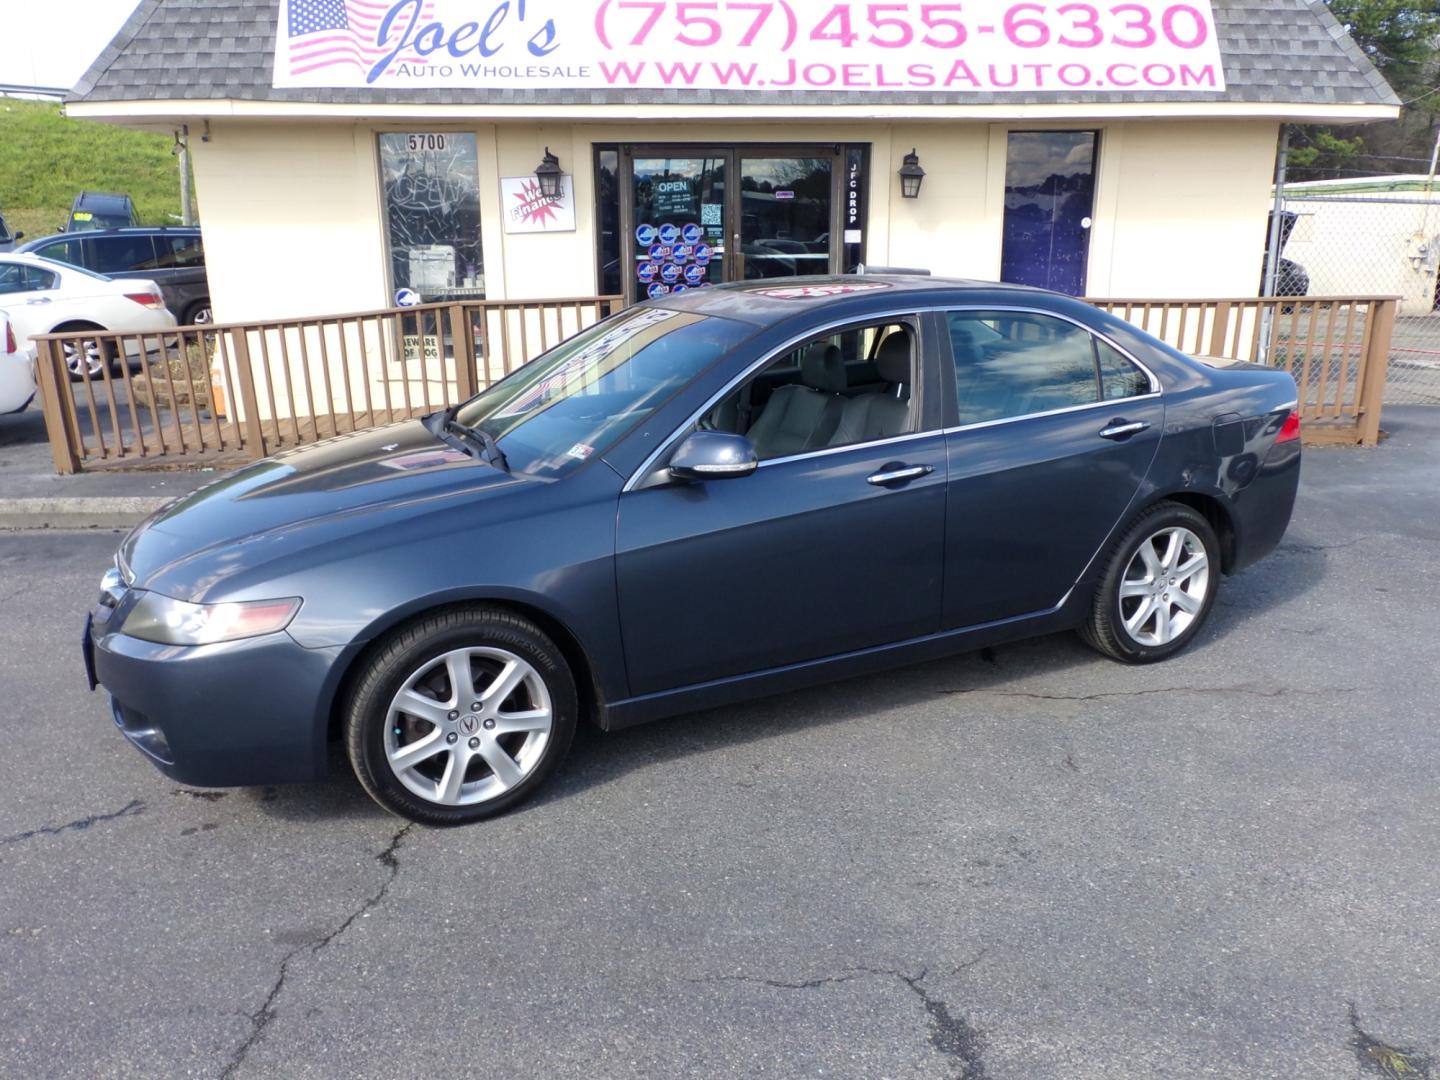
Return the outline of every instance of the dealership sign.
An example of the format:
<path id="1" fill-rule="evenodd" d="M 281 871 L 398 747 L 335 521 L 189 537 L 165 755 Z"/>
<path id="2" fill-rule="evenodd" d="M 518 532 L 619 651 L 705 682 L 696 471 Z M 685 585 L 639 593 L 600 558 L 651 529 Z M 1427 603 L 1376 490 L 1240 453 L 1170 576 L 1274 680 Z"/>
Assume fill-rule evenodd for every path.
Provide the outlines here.
<path id="1" fill-rule="evenodd" d="M 1210 0 L 1175 3 L 1165 0 L 1020 2 L 985 0 L 943 3 L 795 0 L 279 0 L 274 71 L 275 87 L 542 89 L 730 89 L 758 95 L 780 91 L 845 92 L 1208 92 L 1225 89 Z"/>

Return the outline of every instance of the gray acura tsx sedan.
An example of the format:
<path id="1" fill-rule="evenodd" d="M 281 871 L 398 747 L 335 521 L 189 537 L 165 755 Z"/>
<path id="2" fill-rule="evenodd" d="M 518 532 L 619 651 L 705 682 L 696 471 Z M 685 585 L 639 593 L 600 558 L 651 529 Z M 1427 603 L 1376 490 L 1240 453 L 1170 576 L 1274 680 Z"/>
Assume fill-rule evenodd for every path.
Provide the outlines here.
<path id="1" fill-rule="evenodd" d="M 170 778 L 214 787 L 311 780 L 325 773 L 328 740 L 342 739 L 360 784 L 389 811 L 435 825 L 475 821 L 521 803 L 556 770 L 582 717 L 606 730 L 1070 627 L 1104 655 L 1133 664 L 1165 659 L 1197 638 L 1225 575 L 1273 550 L 1290 520 L 1301 465 L 1296 385 L 1284 370 L 1189 358 L 1136 328 L 1069 297 L 1016 287 L 899 276 L 854 276 L 715 286 L 631 307 L 571 338 L 467 402 L 419 419 L 347 435 L 247 466 L 160 511 L 124 539 L 84 634 L 90 685 L 104 684 L 118 730 Z"/>

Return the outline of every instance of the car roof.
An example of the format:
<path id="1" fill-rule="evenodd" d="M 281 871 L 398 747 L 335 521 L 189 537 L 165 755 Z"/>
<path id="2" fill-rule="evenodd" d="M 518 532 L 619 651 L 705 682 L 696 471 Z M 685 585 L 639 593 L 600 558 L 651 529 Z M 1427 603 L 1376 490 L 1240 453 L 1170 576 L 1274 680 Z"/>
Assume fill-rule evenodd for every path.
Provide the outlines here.
<path id="1" fill-rule="evenodd" d="M 74 239 L 91 239 L 115 236 L 154 235 L 152 234 L 201 236 L 201 229 L 197 226 L 125 226 L 102 229 L 58 233 L 32 240 L 28 240 L 16 250 L 31 252 L 51 243 Z"/>
<path id="2" fill-rule="evenodd" d="M 32 252 L 17 249 L 10 252 L 0 253 L 0 260 L 10 260 L 38 266 L 45 269 L 58 272 L 75 271 L 77 268 L 70 264 L 49 259 L 39 256 Z M 87 273 L 94 273 L 87 271 L 83 271 Z"/>
<path id="3" fill-rule="evenodd" d="M 83 191 L 76 196 L 71 208 L 108 206 L 121 208 L 128 207 L 133 202 L 130 196 L 124 193 L 89 191 Z"/>
<path id="4" fill-rule="evenodd" d="M 650 306 L 724 317 L 766 327 L 825 309 L 827 314 L 863 316 L 875 310 L 912 306 L 925 307 L 947 304 L 980 304 L 1061 306 L 1074 298 L 1026 286 L 974 280 L 915 275 L 865 274 L 801 276 L 729 283 L 672 294 L 643 302 Z"/>

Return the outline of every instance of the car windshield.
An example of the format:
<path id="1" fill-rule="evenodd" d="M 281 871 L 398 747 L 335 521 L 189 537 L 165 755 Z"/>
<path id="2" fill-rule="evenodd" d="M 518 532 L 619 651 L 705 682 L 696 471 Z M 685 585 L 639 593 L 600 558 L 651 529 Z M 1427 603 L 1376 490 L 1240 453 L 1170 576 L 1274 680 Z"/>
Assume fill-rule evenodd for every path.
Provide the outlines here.
<path id="1" fill-rule="evenodd" d="M 461 406 L 455 417 L 464 426 L 481 429 L 496 439 L 512 470 L 547 477 L 557 476 L 607 448 L 628 429 L 645 418 L 690 380 L 755 331 L 753 327 L 727 319 L 662 309 L 638 307 L 629 309 L 573 337 Z"/>

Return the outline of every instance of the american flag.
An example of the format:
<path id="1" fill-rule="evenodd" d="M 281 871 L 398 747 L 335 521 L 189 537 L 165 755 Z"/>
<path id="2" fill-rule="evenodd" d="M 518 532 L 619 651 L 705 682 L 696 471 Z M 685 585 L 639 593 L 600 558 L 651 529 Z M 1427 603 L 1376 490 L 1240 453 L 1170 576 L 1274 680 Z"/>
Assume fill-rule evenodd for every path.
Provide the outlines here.
<path id="1" fill-rule="evenodd" d="M 390 26 L 386 43 L 377 44 L 379 28 L 386 14 L 396 4 L 374 0 L 288 0 L 288 30 L 290 75 L 294 76 L 337 65 L 349 65 L 366 72 L 391 52 L 408 27 L 417 5 L 407 3 Z M 434 21 L 432 0 L 422 0 L 417 26 Z M 425 63 L 417 54 L 396 57 L 396 62 Z"/>

